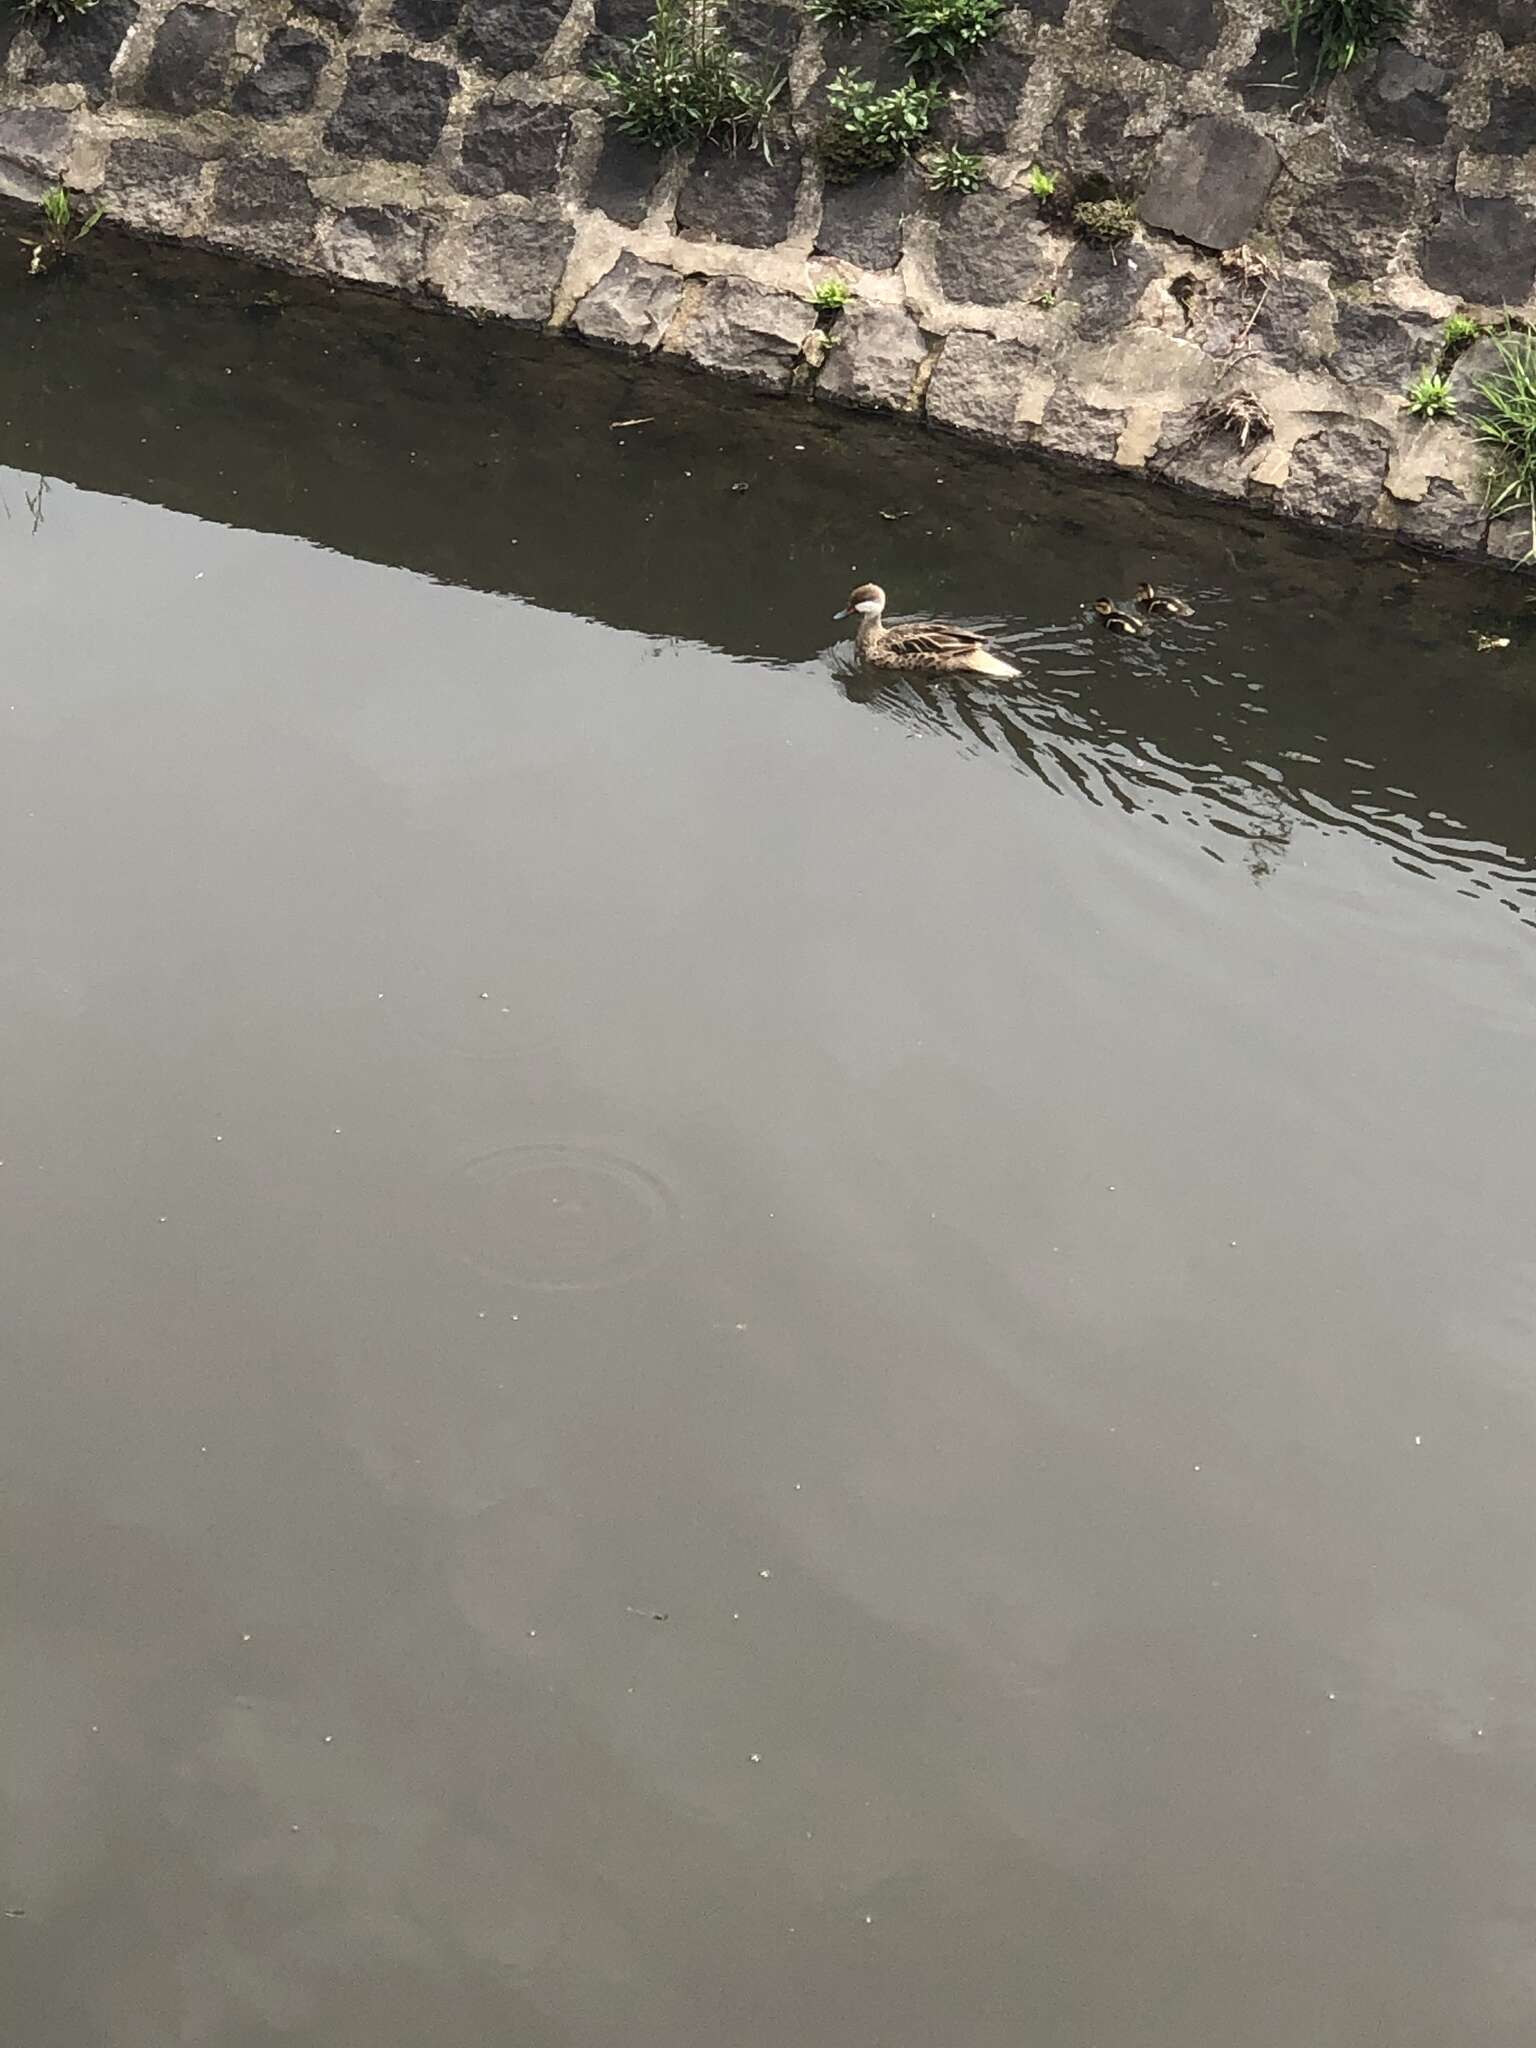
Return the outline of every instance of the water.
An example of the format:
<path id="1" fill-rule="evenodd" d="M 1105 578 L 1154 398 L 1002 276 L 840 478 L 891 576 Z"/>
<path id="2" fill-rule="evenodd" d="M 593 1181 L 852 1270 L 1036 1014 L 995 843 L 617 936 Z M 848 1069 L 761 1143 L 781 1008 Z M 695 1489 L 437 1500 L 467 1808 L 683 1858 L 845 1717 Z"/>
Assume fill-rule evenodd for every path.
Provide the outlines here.
<path id="1" fill-rule="evenodd" d="M 824 415 L 729 406 L 707 387 L 314 296 L 273 311 L 233 272 L 119 274 L 105 251 L 71 281 L 1 301 L 0 1207 L 5 1243 L 6 1969 L 27 2048 L 257 2047 L 1018 2048 L 1515 2047 L 1536 2026 L 1532 1144 L 1536 616 L 1515 586 L 1368 557 Z M 1016 686 L 860 682 L 840 661 L 829 614 L 871 573 L 902 608 L 989 620 L 1026 670 Z M 1129 644 L 1089 630 L 1085 606 L 1147 573 L 1195 597 L 1197 619 Z"/>

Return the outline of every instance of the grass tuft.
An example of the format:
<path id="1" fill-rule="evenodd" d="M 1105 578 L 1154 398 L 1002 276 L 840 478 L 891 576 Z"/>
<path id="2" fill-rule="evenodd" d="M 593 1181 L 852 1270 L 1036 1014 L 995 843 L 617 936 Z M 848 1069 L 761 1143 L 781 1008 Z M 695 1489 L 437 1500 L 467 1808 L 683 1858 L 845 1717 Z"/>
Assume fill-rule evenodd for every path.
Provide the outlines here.
<path id="1" fill-rule="evenodd" d="M 1287 0 L 1289 27 L 1294 47 L 1304 35 L 1315 38 L 1319 46 L 1318 73 L 1343 72 L 1406 28 L 1413 15 L 1413 0 Z"/>
<path id="2" fill-rule="evenodd" d="M 103 216 L 104 209 L 99 205 L 84 214 L 77 213 L 67 189 L 61 183 L 45 192 L 39 204 L 40 224 L 39 233 L 18 237 L 29 256 L 28 271 L 30 276 L 40 276 L 62 263 L 78 243 L 91 233 Z"/>
<path id="3" fill-rule="evenodd" d="M 1476 432 L 1491 456 L 1485 500 L 1491 518 L 1522 513 L 1530 522 L 1531 544 L 1526 559 L 1536 558 L 1536 338 L 1526 331 L 1509 329 L 1492 337 L 1500 358 L 1500 368 L 1477 388 L 1483 407 L 1475 422 Z"/>
<path id="4" fill-rule="evenodd" d="M 827 90 L 831 111 L 820 137 L 820 153 L 830 177 L 842 183 L 867 172 L 895 168 L 923 142 L 939 97 L 938 89 L 909 81 L 882 94 L 877 84 L 844 69 L 833 78 Z"/>
<path id="5" fill-rule="evenodd" d="M 1025 181 L 1028 190 L 1036 198 L 1040 200 L 1050 199 L 1055 193 L 1057 188 L 1057 177 L 1036 163 L 1031 166 Z"/>
<path id="6" fill-rule="evenodd" d="M 658 0 L 650 28 L 609 65 L 598 67 L 593 74 L 616 102 L 609 116 L 621 133 L 659 150 L 711 140 L 734 146 L 758 133 L 783 83 L 756 76 L 730 44 L 720 24 L 715 0 Z"/>
<path id="7" fill-rule="evenodd" d="M 946 145 L 935 150 L 925 159 L 924 166 L 927 184 L 932 192 L 967 194 L 980 190 L 985 181 L 984 158 L 952 145 Z"/>

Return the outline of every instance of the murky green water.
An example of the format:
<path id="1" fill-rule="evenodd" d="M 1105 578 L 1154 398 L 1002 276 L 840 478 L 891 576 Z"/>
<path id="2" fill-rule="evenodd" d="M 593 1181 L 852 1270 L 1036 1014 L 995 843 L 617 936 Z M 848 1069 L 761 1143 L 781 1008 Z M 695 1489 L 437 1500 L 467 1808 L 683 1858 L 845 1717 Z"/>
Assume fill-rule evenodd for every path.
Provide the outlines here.
<path id="1" fill-rule="evenodd" d="M 1535 616 L 1519 587 L 1370 559 L 825 415 L 731 407 L 705 387 L 375 309 L 247 308 L 266 284 L 118 280 L 107 262 L 0 306 L 0 1224 L 3 1228 L 8 2008 L 26 2048 L 486 2048 L 1517 2048 L 1536 2029 L 1536 1326 Z M 829 614 L 866 574 L 901 607 L 989 621 L 1026 671 L 1017 686 L 867 686 L 840 669 Z M 1197 620 L 1127 644 L 1089 630 L 1086 605 L 1147 573 L 1196 597 Z"/>

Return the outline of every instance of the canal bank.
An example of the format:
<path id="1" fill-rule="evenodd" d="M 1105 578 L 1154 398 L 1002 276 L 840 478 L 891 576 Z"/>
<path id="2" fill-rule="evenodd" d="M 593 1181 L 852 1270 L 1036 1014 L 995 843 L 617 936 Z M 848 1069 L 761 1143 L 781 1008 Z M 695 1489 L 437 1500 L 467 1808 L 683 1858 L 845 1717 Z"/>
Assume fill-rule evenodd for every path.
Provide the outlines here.
<path id="1" fill-rule="evenodd" d="M 830 78 L 846 65 L 878 75 L 890 56 L 879 35 L 823 32 L 799 7 L 745 0 L 731 12 L 732 37 L 762 74 L 786 80 L 761 149 L 656 155 L 613 134 L 592 70 L 650 17 L 637 1 L 313 0 L 303 9 L 105 0 L 68 22 L 0 31 L 0 190 L 26 203 L 58 178 L 127 228 L 443 305 L 478 318 L 567 332 L 597 347 L 665 356 L 787 399 L 902 414 L 991 445 L 1155 477 L 1187 491 L 1329 528 L 1390 533 L 1415 546 L 1515 563 L 1530 543 L 1524 520 L 1486 520 L 1483 459 L 1467 420 L 1497 356 L 1486 339 L 1452 361 L 1446 321 L 1536 313 L 1536 36 L 1523 6 L 1424 0 L 1403 40 L 1330 83 L 1254 0 L 1047 0 L 1011 8 L 940 109 L 934 134 L 981 160 L 983 189 L 940 197 L 915 169 L 829 184 L 817 152 Z M 1086 240 L 1029 181 L 1036 164 L 1069 191 L 1115 191 L 1140 211 L 1133 237 L 1109 248 Z M 1417 420 L 1403 404 L 1410 385 L 1439 366 L 1460 414 Z M 854 294 L 846 310 L 817 318 L 810 295 L 834 278 Z"/>

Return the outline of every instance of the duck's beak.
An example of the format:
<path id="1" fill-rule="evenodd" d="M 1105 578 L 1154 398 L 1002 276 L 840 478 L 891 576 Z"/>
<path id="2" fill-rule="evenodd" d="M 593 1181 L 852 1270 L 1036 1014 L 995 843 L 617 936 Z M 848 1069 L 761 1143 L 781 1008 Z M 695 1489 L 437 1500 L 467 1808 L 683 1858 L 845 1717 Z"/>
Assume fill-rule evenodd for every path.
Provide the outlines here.
<path id="1" fill-rule="evenodd" d="M 832 615 L 834 622 L 847 619 L 850 615 L 850 608 L 846 606 Z"/>

